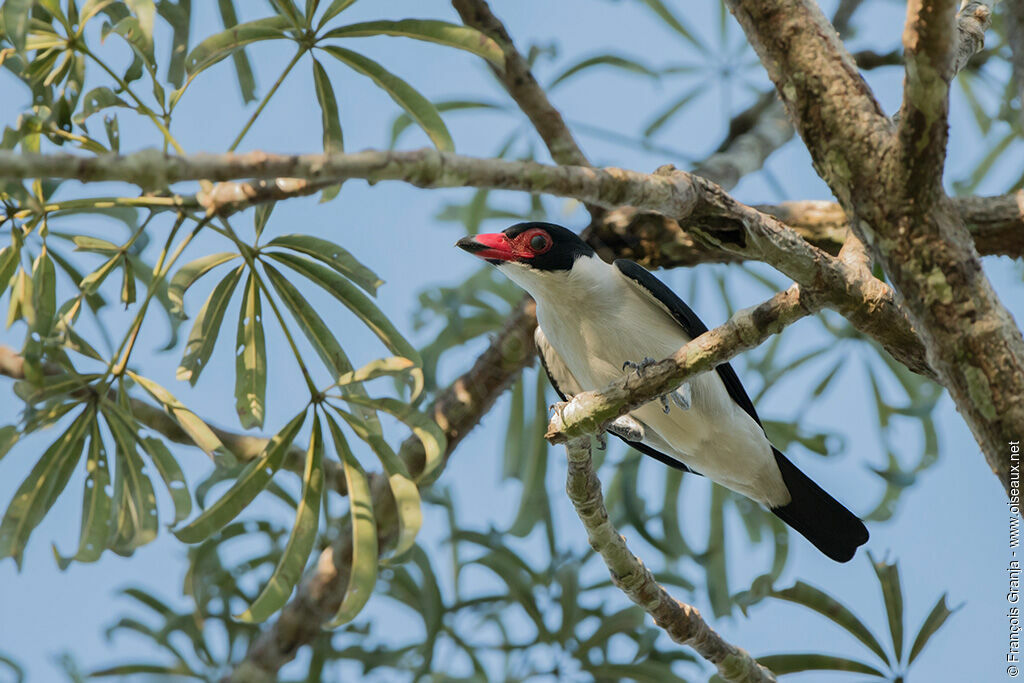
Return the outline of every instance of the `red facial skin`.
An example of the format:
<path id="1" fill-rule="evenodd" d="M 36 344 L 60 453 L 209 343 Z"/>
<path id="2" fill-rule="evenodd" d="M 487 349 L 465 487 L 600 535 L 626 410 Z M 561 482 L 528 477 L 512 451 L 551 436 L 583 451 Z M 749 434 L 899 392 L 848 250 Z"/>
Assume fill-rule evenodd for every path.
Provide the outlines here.
<path id="1" fill-rule="evenodd" d="M 543 229 L 531 229 L 521 233 L 514 238 L 510 239 L 503 233 L 483 234 L 476 235 L 473 239 L 476 243 L 484 245 L 486 249 L 474 251 L 473 255 L 486 260 L 517 261 L 526 261 L 549 250 L 553 244 L 549 235 Z M 531 244 L 532 239 L 538 235 L 544 238 L 545 244 L 541 249 L 535 249 Z"/>

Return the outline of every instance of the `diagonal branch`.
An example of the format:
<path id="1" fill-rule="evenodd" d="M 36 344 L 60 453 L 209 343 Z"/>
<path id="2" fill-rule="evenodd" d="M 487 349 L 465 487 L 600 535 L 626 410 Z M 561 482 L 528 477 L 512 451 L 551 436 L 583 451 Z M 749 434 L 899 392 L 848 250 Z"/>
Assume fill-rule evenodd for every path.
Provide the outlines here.
<path id="1" fill-rule="evenodd" d="M 614 419 L 677 388 L 689 378 L 711 370 L 740 353 L 755 347 L 787 326 L 820 310 L 820 301 L 803 293 L 797 284 L 756 306 L 738 311 L 725 323 L 692 340 L 668 358 L 646 367 L 642 374 L 630 373 L 598 392 L 582 392 L 556 410 L 545 436 L 552 443 L 565 443 L 579 437 L 601 432 Z"/>
<path id="2" fill-rule="evenodd" d="M 493 13 L 485 0 L 452 0 L 452 4 L 466 25 L 476 29 L 495 40 L 502 47 L 505 57 L 505 68 L 501 71 L 494 69 L 495 73 L 510 95 L 529 119 L 547 147 L 553 160 L 558 164 L 584 166 L 590 165 L 560 113 L 550 102 L 546 94 L 534 77 L 526 60 L 516 48 L 506 28 Z"/>
<path id="3" fill-rule="evenodd" d="M 307 155 L 235 154 L 176 157 L 148 151 L 127 156 L 78 157 L 69 155 L 21 155 L 0 151 L 0 177 L 70 177 L 88 181 L 111 180 L 160 185 L 203 178 L 225 180 L 241 176 L 306 178 L 314 182 L 362 178 L 372 181 L 399 180 L 421 187 L 486 187 L 565 196 L 608 208 L 627 205 L 680 220 L 691 217 L 700 223 L 701 237 L 722 249 L 767 262 L 825 300 L 825 305 L 846 316 L 856 328 L 878 340 L 895 358 L 917 373 L 931 375 L 921 344 L 888 287 L 879 281 L 862 278 L 843 263 L 810 245 L 779 221 L 733 199 L 722 188 L 702 177 L 665 167 L 652 175 L 614 168 L 600 169 L 470 157 L 424 149 L 406 152 L 367 151 L 353 154 Z"/>
<path id="4" fill-rule="evenodd" d="M 586 530 L 591 547 L 599 553 L 609 569 L 613 583 L 654 618 L 655 623 L 667 632 L 674 642 L 692 647 L 699 655 L 716 666 L 720 677 L 734 683 L 765 683 L 777 681 L 773 673 L 759 664 L 747 651 L 727 642 L 705 622 L 696 608 L 675 599 L 659 584 L 650 570 L 629 550 L 624 539 L 611 523 L 603 499 L 600 482 L 592 466 L 589 436 L 567 442 L 568 468 L 566 490 Z"/>
<path id="5" fill-rule="evenodd" d="M 1024 338 L 986 277 L 967 229 L 937 181 L 941 167 L 926 169 L 927 178 L 908 182 L 908 159 L 912 157 L 907 135 L 897 136 L 893 123 L 886 117 L 834 32 L 813 0 L 726 0 L 762 60 L 813 160 L 817 172 L 826 181 L 848 215 L 855 216 L 854 231 L 871 248 L 897 291 L 927 352 L 928 363 L 946 387 L 1004 488 L 1009 492 L 1010 459 L 1004 444 L 1016 440 L 1024 429 Z M 933 162 L 941 158 L 935 151 L 936 130 L 925 136 Z M 946 36 L 946 26 L 935 23 L 934 35 Z M 942 78 L 944 61 L 929 62 Z M 922 187 L 932 188 L 925 202 L 918 202 Z M 913 106 L 928 106 L 928 100 L 911 98 Z M 922 42 L 922 47 L 942 44 L 938 38 Z M 916 123 L 909 121 L 903 130 L 915 129 Z"/>

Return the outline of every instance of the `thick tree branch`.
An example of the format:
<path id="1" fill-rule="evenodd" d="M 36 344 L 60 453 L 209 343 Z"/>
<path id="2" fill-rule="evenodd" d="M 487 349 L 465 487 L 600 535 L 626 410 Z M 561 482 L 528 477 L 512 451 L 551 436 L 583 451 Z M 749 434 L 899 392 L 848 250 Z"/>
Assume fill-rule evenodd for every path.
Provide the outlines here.
<path id="1" fill-rule="evenodd" d="M 903 37 L 905 69 L 904 97 L 897 128 L 902 156 L 904 195 L 914 202 L 925 203 L 942 192 L 941 183 L 948 133 L 948 105 L 949 85 L 953 77 L 955 56 L 959 42 L 955 28 L 956 0 L 910 0 L 907 5 L 907 19 Z M 987 6 L 981 9 L 987 13 Z"/>
<path id="2" fill-rule="evenodd" d="M 610 211 L 589 226 L 594 239 L 602 245 L 602 255 L 608 258 L 628 258 L 651 268 L 669 268 L 709 263 L 737 263 L 747 260 L 744 256 L 701 242 L 694 234 L 699 228 L 699 222 L 689 219 L 679 222 L 664 216 L 639 211 L 631 207 L 622 207 Z M 953 198 L 953 205 L 967 227 L 980 255 L 1003 255 L 1015 258 L 1024 258 L 1024 190 L 1009 194 L 989 197 L 982 196 Z M 753 205 L 756 210 L 779 219 L 812 245 L 832 255 L 837 255 L 848 234 L 849 222 L 841 206 L 834 202 L 819 200 L 799 200 L 770 205 Z"/>
<path id="3" fill-rule="evenodd" d="M 864 280 L 840 262 L 808 244 L 779 221 L 738 202 L 709 180 L 667 167 L 651 175 L 613 168 L 601 169 L 468 157 L 426 149 L 407 152 L 368 151 L 352 154 L 312 155 L 273 155 L 261 153 L 173 157 L 149 151 L 127 156 L 75 157 L 68 155 L 22 155 L 0 152 L 0 177 L 71 177 L 89 181 L 114 180 L 144 184 L 158 180 L 159 185 L 202 178 L 225 180 L 240 176 L 305 178 L 318 182 L 362 178 L 372 181 L 401 180 L 420 187 L 447 187 L 468 186 L 518 190 L 563 196 L 610 208 L 625 205 L 675 218 L 692 218 L 700 227 L 701 237 L 723 249 L 769 263 L 824 300 L 826 305 L 847 316 L 858 329 L 876 338 L 895 357 L 916 372 L 931 375 L 921 345 L 888 288 L 878 281 Z"/>
<path id="4" fill-rule="evenodd" d="M 913 200 L 920 194 L 907 180 L 906 161 L 892 123 L 884 114 L 815 3 L 810 0 L 727 0 L 770 75 L 813 159 L 817 172 L 825 179 L 847 213 L 858 218 L 852 228 L 871 248 L 900 295 L 927 350 L 928 362 L 951 395 L 1003 486 L 1009 490 L 1009 457 L 1005 445 L 1024 432 L 1024 338 L 990 286 L 969 235 L 952 202 L 938 189 L 923 206 Z M 937 177 L 941 169 L 933 168 L 930 176 Z"/>
<path id="5" fill-rule="evenodd" d="M 629 550 L 624 539 L 612 524 L 605 507 L 600 484 L 592 465 L 589 436 L 567 442 L 568 468 L 566 490 L 586 530 L 591 547 L 598 552 L 608 567 L 613 583 L 633 601 L 653 617 L 656 624 L 667 632 L 674 642 L 692 647 L 699 655 L 716 666 L 719 676 L 733 683 L 766 683 L 776 681 L 775 676 L 744 650 L 725 641 L 702 617 L 696 608 L 675 599 L 660 585 L 650 570 Z"/>

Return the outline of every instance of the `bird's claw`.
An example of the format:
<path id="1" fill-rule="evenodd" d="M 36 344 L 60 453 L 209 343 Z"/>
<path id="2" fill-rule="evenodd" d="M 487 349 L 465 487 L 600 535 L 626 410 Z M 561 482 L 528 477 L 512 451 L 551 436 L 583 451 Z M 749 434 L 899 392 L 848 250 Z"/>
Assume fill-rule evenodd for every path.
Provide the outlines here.
<path id="1" fill-rule="evenodd" d="M 548 411 L 558 416 L 560 421 L 564 421 L 564 411 L 569 402 L 561 401 L 552 404 L 548 406 Z"/>
<path id="2" fill-rule="evenodd" d="M 638 376 L 642 376 L 644 370 L 648 367 L 657 363 L 655 359 L 646 356 L 640 363 L 638 363 L 628 360 L 624 362 L 622 368 L 623 370 L 632 369 Z"/>

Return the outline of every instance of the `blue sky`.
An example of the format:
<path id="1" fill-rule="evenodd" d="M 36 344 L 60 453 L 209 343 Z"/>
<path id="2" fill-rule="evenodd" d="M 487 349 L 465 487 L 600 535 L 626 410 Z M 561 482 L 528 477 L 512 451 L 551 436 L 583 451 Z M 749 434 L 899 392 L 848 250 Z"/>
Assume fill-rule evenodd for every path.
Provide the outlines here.
<path id="1" fill-rule="evenodd" d="M 964 604 L 916 663 L 910 681 L 992 681 L 1005 679 L 1007 527 L 1005 496 L 950 400 L 943 398 L 938 409 L 941 458 L 902 499 L 892 521 L 871 525 L 871 552 L 901 561 L 908 629 L 913 633 L 940 594 L 948 591 L 951 604 Z M 184 568 L 183 548 L 167 532 L 129 559 L 107 555 L 99 563 L 57 570 L 49 543 L 67 551 L 77 539 L 82 472 L 33 535 L 20 574 L 11 561 L 0 562 L 0 651 L 13 655 L 29 670 L 31 681 L 55 678 L 54 655 L 67 649 L 87 668 L 142 655 L 138 643 L 124 636 L 108 644 L 102 634 L 127 604 L 114 593 L 124 585 L 139 585 L 177 597 Z M 320 205 L 314 197 L 277 206 L 267 232 L 310 232 L 342 243 L 384 278 L 378 303 L 410 338 L 423 343 L 410 324 L 418 291 L 457 282 L 477 265 L 451 247 L 462 227 L 433 218 L 445 201 L 463 201 L 468 191 L 424 191 L 400 185 L 349 182 L 334 202 Z M 543 83 L 575 59 L 602 52 L 626 53 L 660 66 L 700 58 L 633 2 L 493 2 L 518 44 L 558 45 L 557 59 L 541 59 L 536 70 Z M 843 432 L 848 444 L 845 454 L 827 461 L 797 450 L 791 454 L 806 472 L 859 512 L 871 509 L 882 489 L 867 467 L 884 465 L 869 386 L 853 359 L 840 387 L 812 409 L 814 424 Z M 678 158 L 580 133 L 578 139 L 594 164 L 649 170 L 669 161 L 681 167 L 713 150 L 724 134 L 729 112 L 749 100 L 749 90 L 710 86 L 693 107 L 658 136 L 663 146 L 681 151 Z M 480 528 L 507 526 L 519 499 L 518 485 L 500 483 L 506 404 L 503 400 L 459 448 L 440 482 L 451 489 L 460 509 L 479 517 Z M 569 120 L 634 136 L 681 87 L 597 71 L 556 90 L 551 97 Z M 369 39 L 349 46 L 380 60 L 433 99 L 483 98 L 504 103 L 506 99 L 480 62 L 467 54 L 397 39 Z M 713 622 L 725 636 L 756 654 L 816 650 L 861 657 L 859 645 L 816 615 L 782 604 L 763 604 L 743 616 Z M 200 76 L 177 111 L 173 130 L 188 152 L 221 152 L 245 119 L 229 60 Z M 180 352 L 158 353 L 167 327 L 157 315 L 140 338 L 137 364 L 199 412 L 226 426 L 235 426 L 228 344 L 223 344 L 195 391 L 173 379 Z M 320 150 L 320 119 L 307 62 L 284 84 L 240 148 L 283 152 Z M 845 565 L 833 564 L 797 538 L 782 586 L 799 577 L 840 597 L 879 635 L 888 630 L 874 574 L 864 555 Z M 386 146 L 397 107 L 363 77 L 325 63 L 335 85 L 348 150 Z M 760 175 L 741 181 L 734 194 L 751 203 L 830 197 L 798 139 L 771 157 L 768 167 L 781 189 Z M 522 118 L 512 114 L 455 114 L 446 117 L 460 153 L 489 156 Z M 957 178 L 984 152 L 960 91 L 955 89 L 948 176 Z M 872 3 L 873 15 L 861 18 L 857 47 L 893 46 L 902 32 L 902 15 L 896 5 Z M 0 506 L 5 506 L 51 434 L 23 442 L 0 462 Z M 586 541 L 561 487 L 565 472 L 562 452 L 551 450 L 548 482 L 562 537 Z M 287 421 L 290 399 L 305 390 L 283 360 L 271 376 L 268 426 Z M 1019 265 L 993 257 L 985 267 L 1018 321 L 1024 313 Z M 426 15 L 421 2 L 356 3 L 345 15 L 351 21 Z M 250 49 L 261 95 L 292 54 L 284 45 Z M 757 409 L 765 417 L 787 418 L 796 407 L 790 398 L 810 376 L 798 374 L 766 396 Z M 364 362 L 383 352 L 351 318 L 337 317 L 347 350 Z M 709 41 L 717 30 L 717 2 L 673 3 Z M 682 505 L 685 527 L 699 535 L 706 526 L 706 484 L 693 485 Z M 26 104 L 26 94 L 4 73 L 0 74 L 0 121 L 10 124 Z M 900 70 L 872 72 L 869 81 L 888 112 L 899 104 Z M 157 140 L 146 123 L 121 116 L 122 150 L 151 146 Z M 716 290 L 702 290 L 693 305 L 712 326 L 726 318 Z M 422 542 L 443 566 L 442 517 L 429 511 Z M 208 474 L 211 464 L 195 449 L 178 449 L 191 484 Z M 549 200 L 550 219 L 578 229 L 585 224 L 583 213 L 559 200 Z M 197 3 L 192 35 L 205 36 L 218 28 L 212 3 Z M 817 341 L 806 320 L 785 332 L 791 354 Z M 738 278 L 732 290 L 739 305 L 757 304 L 764 293 Z M 473 348 L 445 359 L 442 375 L 451 378 L 471 361 Z M 753 556 L 749 567 L 733 562 L 733 585 L 738 587 L 759 564 Z M 733 519 L 731 556 L 744 558 L 744 535 Z M 419 130 L 408 130 L 398 145 L 407 149 L 428 144 Z M 789 681 L 856 680 L 857 676 L 808 674 Z M 672 272 L 665 280 L 682 292 L 692 273 Z M 21 345 L 22 328 L 0 332 L 0 343 Z M 657 492 L 658 469 L 644 465 L 644 485 Z M 111 223 L 83 220 L 82 228 L 110 235 Z M 288 517 L 279 504 L 260 499 L 261 512 Z M 194 245 L 191 257 L 220 246 L 211 237 Z M 431 16 L 457 20 L 447 4 L 438 3 Z M 196 310 L 213 281 L 185 300 Z M 376 596 L 366 609 L 391 614 L 385 600 Z M 262 3 L 245 4 L 251 19 L 264 13 Z M 125 50 L 111 39 L 103 50 L 124 57 Z M 640 555 L 654 551 L 626 533 Z M 526 199 L 510 194 L 501 200 L 522 208 Z M 907 457 L 913 457 L 915 434 L 907 430 Z M 741 44 L 738 29 L 732 25 L 730 49 Z M 692 599 L 707 614 L 711 613 L 701 593 Z M 763 73 L 753 68 L 749 80 L 763 85 Z M 609 594 L 608 599 L 627 605 L 624 595 Z M 270 333 L 271 348 L 282 340 Z"/>

